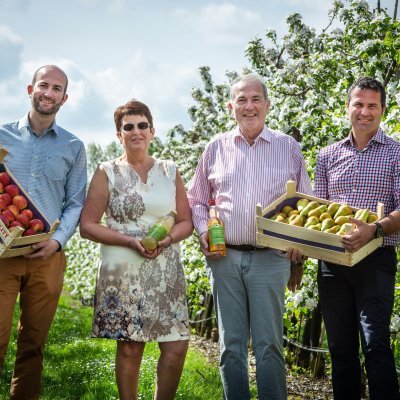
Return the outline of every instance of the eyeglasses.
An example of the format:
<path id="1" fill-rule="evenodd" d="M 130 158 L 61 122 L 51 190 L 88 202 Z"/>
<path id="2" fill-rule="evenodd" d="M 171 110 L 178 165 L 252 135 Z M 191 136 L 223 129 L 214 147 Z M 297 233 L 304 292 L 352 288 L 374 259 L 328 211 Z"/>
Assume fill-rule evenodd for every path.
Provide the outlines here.
<path id="1" fill-rule="evenodd" d="M 135 125 L 136 124 L 130 123 L 124 124 L 121 128 L 122 131 L 129 132 L 136 129 L 134 128 L 136 128 L 140 130 L 145 130 L 152 126 L 147 122 L 140 122 Z"/>

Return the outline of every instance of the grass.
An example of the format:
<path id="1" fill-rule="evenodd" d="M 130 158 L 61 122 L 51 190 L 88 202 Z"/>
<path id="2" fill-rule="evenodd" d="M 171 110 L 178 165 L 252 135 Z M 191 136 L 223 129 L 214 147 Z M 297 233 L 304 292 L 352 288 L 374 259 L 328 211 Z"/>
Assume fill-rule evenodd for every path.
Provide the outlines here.
<path id="1" fill-rule="evenodd" d="M 73 300 L 67 295 L 62 295 L 56 317 L 49 335 L 45 351 L 45 358 L 41 400 L 118 400 L 118 394 L 114 374 L 115 340 L 90 339 L 92 308 L 88 307 L 82 307 L 79 302 Z M 181 400 L 202 400 L 206 399 L 215 400 L 222 398 L 222 389 L 218 370 L 215 365 L 209 364 L 205 358 L 194 350 L 190 349 L 187 356 L 183 373 L 176 397 Z M 159 352 L 157 343 L 148 343 L 146 347 L 141 368 L 139 395 L 140 400 L 151 400 L 153 394 L 156 365 Z M 13 331 L 0 383 L 0 400 L 8 400 L 9 384 L 12 374 L 16 348 L 15 342 L 18 311 L 17 309 L 14 316 Z"/>

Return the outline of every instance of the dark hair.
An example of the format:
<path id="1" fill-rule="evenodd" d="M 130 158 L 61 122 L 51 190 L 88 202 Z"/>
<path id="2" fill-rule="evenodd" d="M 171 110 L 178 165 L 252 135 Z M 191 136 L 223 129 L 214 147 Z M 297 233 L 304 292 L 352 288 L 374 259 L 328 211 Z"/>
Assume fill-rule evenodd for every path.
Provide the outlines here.
<path id="1" fill-rule="evenodd" d="M 150 111 L 147 105 L 139 101 L 133 99 L 129 101 L 124 105 L 120 106 L 115 110 L 114 115 L 114 122 L 118 133 L 121 129 L 122 121 L 121 123 L 123 117 L 129 115 L 140 115 L 146 117 L 151 127 L 153 126 L 153 119 Z"/>
<path id="2" fill-rule="evenodd" d="M 385 90 L 381 82 L 374 78 L 370 77 L 363 77 L 361 78 L 360 78 L 352 84 L 348 91 L 347 96 L 347 102 L 349 103 L 351 98 L 351 94 L 353 90 L 357 88 L 363 90 L 367 89 L 375 91 L 380 93 L 380 96 L 382 109 L 386 107 L 386 95 Z"/>
<path id="3" fill-rule="evenodd" d="M 37 69 L 34 74 L 32 80 L 32 86 L 34 86 L 37 80 L 39 72 L 43 69 L 47 68 L 50 69 L 56 69 L 65 76 L 65 83 L 64 94 L 66 93 L 68 85 L 68 78 L 66 74 L 62 69 L 55 65 L 44 65 Z"/>

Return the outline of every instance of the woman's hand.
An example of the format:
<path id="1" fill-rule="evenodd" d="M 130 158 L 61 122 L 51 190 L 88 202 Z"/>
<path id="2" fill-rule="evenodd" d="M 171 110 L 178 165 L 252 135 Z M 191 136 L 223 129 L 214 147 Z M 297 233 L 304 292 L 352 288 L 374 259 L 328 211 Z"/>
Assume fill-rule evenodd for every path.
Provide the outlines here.
<path id="1" fill-rule="evenodd" d="M 171 241 L 168 237 L 169 235 L 167 237 L 158 243 L 158 247 L 155 250 L 151 251 L 146 250 L 143 246 L 140 240 L 137 239 L 133 237 L 131 238 L 131 242 L 130 247 L 135 250 L 143 257 L 149 259 L 154 259 L 158 257 L 162 252 L 167 245 L 170 245 Z"/>

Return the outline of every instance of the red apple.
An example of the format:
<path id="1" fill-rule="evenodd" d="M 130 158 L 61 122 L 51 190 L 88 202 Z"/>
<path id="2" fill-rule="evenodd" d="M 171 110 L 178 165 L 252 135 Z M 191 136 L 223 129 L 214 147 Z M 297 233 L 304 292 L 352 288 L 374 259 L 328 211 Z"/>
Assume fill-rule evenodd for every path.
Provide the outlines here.
<path id="1" fill-rule="evenodd" d="M 27 207 L 27 202 L 26 198 L 22 195 L 16 195 L 16 196 L 12 198 L 12 204 L 18 207 L 19 210 L 21 210 Z"/>
<path id="2" fill-rule="evenodd" d="M 10 209 L 5 209 L 4 211 L 3 209 L 2 215 L 5 215 L 9 221 L 10 222 L 14 221 L 15 220 L 15 216 L 12 211 L 8 210 Z"/>
<path id="3" fill-rule="evenodd" d="M 0 219 L 4 224 L 8 229 L 9 223 L 9 222 L 8 218 L 4 215 L 0 214 Z"/>
<path id="4" fill-rule="evenodd" d="M 30 228 L 30 229 L 25 230 L 22 235 L 23 236 L 29 236 L 37 234 L 37 232 L 33 229 Z"/>
<path id="5" fill-rule="evenodd" d="M 0 193 L 3 193 L 4 191 L 4 186 L 0 181 Z"/>
<path id="6" fill-rule="evenodd" d="M 8 209 L 15 215 L 13 216 L 17 216 L 19 213 L 19 209 L 14 205 L 11 204 L 7 206 L 7 210 Z"/>
<path id="7" fill-rule="evenodd" d="M 34 216 L 32 211 L 29 209 L 24 209 L 20 211 L 20 214 L 26 215 L 27 216 L 29 220 L 33 219 Z"/>
<path id="8" fill-rule="evenodd" d="M 24 228 L 22 224 L 17 220 L 15 220 L 10 223 L 10 227 L 15 227 L 20 226 L 18 227 Z"/>
<path id="9" fill-rule="evenodd" d="M 44 223 L 39 219 L 34 219 L 29 222 L 29 227 L 37 232 L 42 232 L 44 229 Z"/>
<path id="10" fill-rule="evenodd" d="M 19 195 L 19 189 L 16 185 L 12 184 L 11 184 L 4 187 L 5 192 L 11 195 L 11 197 L 15 197 L 15 196 Z"/>
<path id="11" fill-rule="evenodd" d="M 15 219 L 26 229 L 30 227 L 30 221 L 28 217 L 26 215 L 22 214 L 18 214 Z"/>
<path id="12" fill-rule="evenodd" d="M 11 181 L 9 174 L 6 172 L 1 172 L 0 175 L 0 182 L 5 186 L 9 185 Z"/>
<path id="13" fill-rule="evenodd" d="M 8 204 L 9 206 L 11 202 L 11 196 L 7 193 L 2 193 L 4 194 L 0 194 L 0 210 L 7 208 Z"/>

